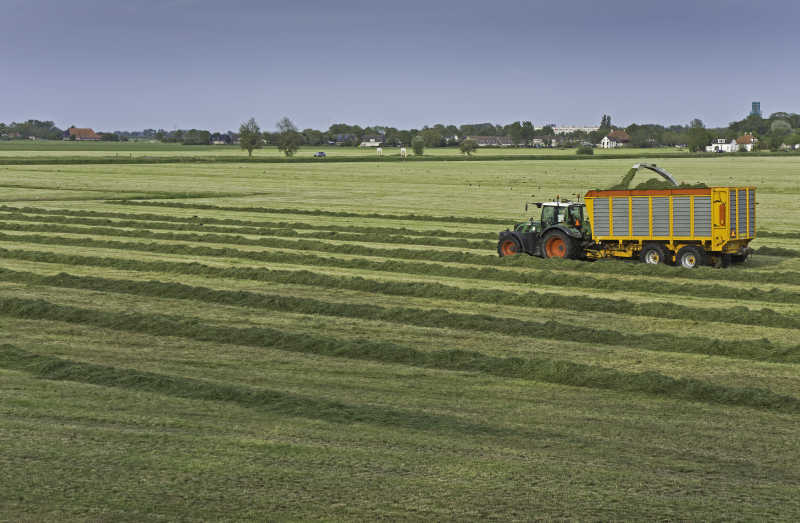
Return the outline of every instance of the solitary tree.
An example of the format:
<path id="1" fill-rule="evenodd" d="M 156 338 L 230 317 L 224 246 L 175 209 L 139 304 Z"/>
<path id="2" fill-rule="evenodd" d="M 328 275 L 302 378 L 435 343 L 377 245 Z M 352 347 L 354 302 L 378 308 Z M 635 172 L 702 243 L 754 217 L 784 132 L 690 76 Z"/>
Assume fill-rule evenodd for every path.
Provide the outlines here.
<path id="1" fill-rule="evenodd" d="M 425 145 L 425 141 L 423 137 L 418 135 L 412 139 L 411 144 L 412 149 L 415 155 L 419 155 L 420 156 L 424 154 Z"/>
<path id="2" fill-rule="evenodd" d="M 690 151 L 694 152 L 703 151 L 706 145 L 708 145 L 710 139 L 708 134 L 701 119 L 693 119 L 690 123 L 690 128 L 688 134 L 688 144 Z"/>
<path id="3" fill-rule="evenodd" d="M 460 145 L 461 152 L 468 156 L 469 156 L 479 147 L 476 141 L 472 139 L 465 139 Z"/>
<path id="4" fill-rule="evenodd" d="M 278 131 L 277 140 L 277 146 L 278 150 L 284 153 L 288 157 L 292 156 L 304 142 L 303 134 L 299 133 L 296 127 L 288 117 L 284 117 L 276 124 Z"/>
<path id="5" fill-rule="evenodd" d="M 611 119 L 610 115 L 604 114 L 601 119 L 600 128 L 602 129 L 606 129 L 610 130 L 611 128 Z"/>
<path id="6" fill-rule="evenodd" d="M 239 129 L 239 139 L 241 148 L 248 151 L 248 156 L 251 157 L 253 150 L 262 146 L 263 142 L 262 136 L 258 125 L 254 118 L 250 118 L 249 120 L 241 125 Z"/>

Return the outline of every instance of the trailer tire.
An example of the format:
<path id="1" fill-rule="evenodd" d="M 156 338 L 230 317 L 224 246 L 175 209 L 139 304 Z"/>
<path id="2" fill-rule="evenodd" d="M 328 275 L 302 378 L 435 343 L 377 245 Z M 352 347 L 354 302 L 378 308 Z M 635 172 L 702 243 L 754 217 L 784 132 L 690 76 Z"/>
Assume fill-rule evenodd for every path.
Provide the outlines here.
<path id="1" fill-rule="evenodd" d="M 522 250 L 520 244 L 515 238 L 511 237 L 506 237 L 501 239 L 498 243 L 497 249 L 499 257 L 511 256 L 515 255 L 520 254 Z"/>
<path id="2" fill-rule="evenodd" d="M 706 256 L 705 252 L 700 246 L 688 245 L 683 247 L 677 252 L 676 259 L 676 264 L 684 268 L 691 269 L 701 266 L 706 265 Z"/>
<path id="3" fill-rule="evenodd" d="M 666 251 L 660 244 L 646 244 L 642 249 L 640 253 L 640 261 L 647 264 L 657 265 L 666 263 Z"/>
<path id="4" fill-rule="evenodd" d="M 575 258 L 577 249 L 574 240 L 560 230 L 555 229 L 546 233 L 543 239 L 542 248 L 545 258 Z"/>

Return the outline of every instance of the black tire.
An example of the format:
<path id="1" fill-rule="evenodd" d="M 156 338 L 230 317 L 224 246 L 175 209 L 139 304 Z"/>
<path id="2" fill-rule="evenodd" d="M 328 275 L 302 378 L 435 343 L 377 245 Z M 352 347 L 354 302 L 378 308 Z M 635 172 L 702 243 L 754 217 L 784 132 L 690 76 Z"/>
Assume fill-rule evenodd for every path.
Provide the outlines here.
<path id="1" fill-rule="evenodd" d="M 700 266 L 707 265 L 705 252 L 700 246 L 688 245 L 679 250 L 676 255 L 676 265 L 689 269 L 692 269 Z"/>
<path id="2" fill-rule="evenodd" d="M 554 229 L 547 232 L 544 236 L 542 242 L 542 251 L 545 258 L 565 258 L 572 259 L 577 257 L 577 247 L 573 239 L 561 230 Z"/>
<path id="3" fill-rule="evenodd" d="M 738 254 L 734 254 L 736 255 L 730 255 L 730 259 L 732 264 L 738 264 L 743 263 L 747 260 L 748 256 L 747 254 L 742 255 Z"/>
<path id="4" fill-rule="evenodd" d="M 511 256 L 520 254 L 523 251 L 517 239 L 512 236 L 506 236 L 501 238 L 498 242 L 497 250 L 500 257 Z"/>
<path id="5" fill-rule="evenodd" d="M 646 244 L 642 249 L 639 257 L 641 262 L 648 264 L 657 265 L 666 263 L 666 251 L 664 247 L 658 244 Z"/>

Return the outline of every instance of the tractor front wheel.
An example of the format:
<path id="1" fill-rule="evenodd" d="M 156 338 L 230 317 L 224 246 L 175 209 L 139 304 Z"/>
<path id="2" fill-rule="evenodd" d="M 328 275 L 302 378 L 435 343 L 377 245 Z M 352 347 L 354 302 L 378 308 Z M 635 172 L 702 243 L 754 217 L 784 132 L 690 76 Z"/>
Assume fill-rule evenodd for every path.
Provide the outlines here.
<path id="1" fill-rule="evenodd" d="M 504 238 L 499 241 L 497 250 L 500 257 L 511 256 L 519 254 L 521 250 L 520 246 L 516 239 L 512 238 Z"/>
<path id="2" fill-rule="evenodd" d="M 552 230 L 546 234 L 543 240 L 544 253 L 546 258 L 575 258 L 575 246 L 573 240 L 563 232 L 559 230 Z"/>

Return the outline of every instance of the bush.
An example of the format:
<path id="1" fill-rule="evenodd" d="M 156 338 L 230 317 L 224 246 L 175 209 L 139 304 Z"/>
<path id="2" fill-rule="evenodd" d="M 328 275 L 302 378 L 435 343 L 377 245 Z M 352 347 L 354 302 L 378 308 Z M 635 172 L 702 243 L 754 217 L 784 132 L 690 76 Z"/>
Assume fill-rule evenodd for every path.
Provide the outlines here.
<path id="1" fill-rule="evenodd" d="M 470 139 L 465 139 L 460 145 L 460 149 L 462 153 L 466 154 L 468 156 L 472 154 L 478 147 L 477 141 Z"/>
<path id="2" fill-rule="evenodd" d="M 578 155 L 593 155 L 594 151 L 593 147 L 589 145 L 582 145 L 577 148 L 576 153 Z"/>
<path id="3" fill-rule="evenodd" d="M 425 142 L 422 137 L 418 135 L 413 138 L 411 142 L 411 146 L 413 151 L 415 155 L 420 156 L 424 154 Z"/>

